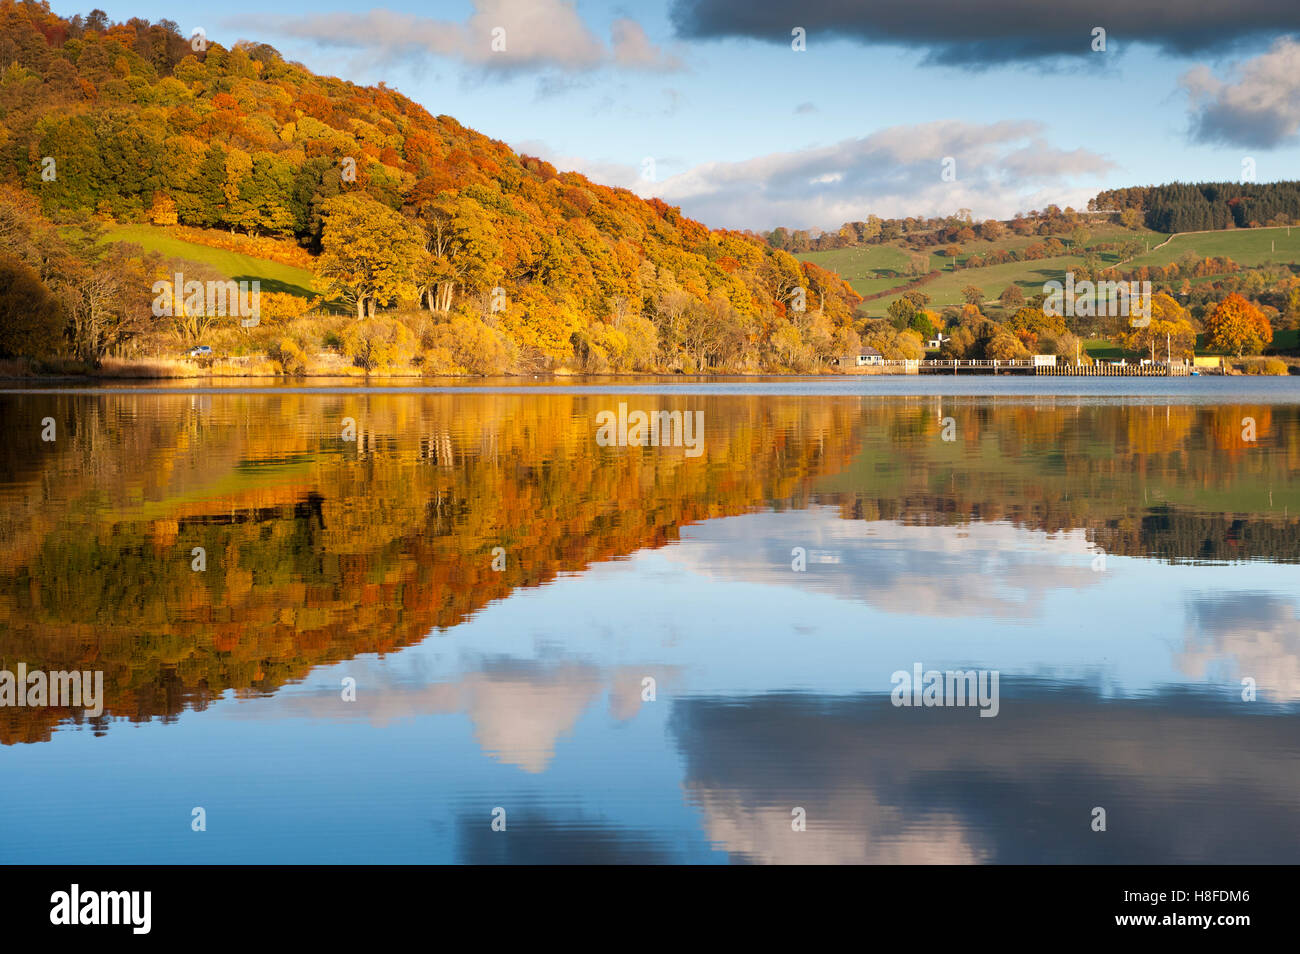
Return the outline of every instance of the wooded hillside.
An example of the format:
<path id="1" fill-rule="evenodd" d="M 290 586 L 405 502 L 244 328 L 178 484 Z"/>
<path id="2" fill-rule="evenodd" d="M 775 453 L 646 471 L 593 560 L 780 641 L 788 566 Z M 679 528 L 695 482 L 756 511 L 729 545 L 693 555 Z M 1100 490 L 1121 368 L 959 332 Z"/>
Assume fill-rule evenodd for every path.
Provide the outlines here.
<path id="1" fill-rule="evenodd" d="M 314 74 L 263 44 L 225 45 L 184 37 L 170 21 L 112 23 L 100 12 L 64 20 L 42 3 L 1 0 L 0 16 L 0 181 L 26 189 L 56 225 L 80 218 L 230 230 L 248 235 L 290 237 L 319 259 L 322 287 L 365 319 L 378 309 L 426 307 L 439 324 L 460 323 L 456 339 L 486 337 L 510 369 L 663 370 L 809 370 L 856 346 L 851 316 L 859 297 L 836 275 L 796 259 L 747 234 L 709 229 L 662 202 L 604 186 L 514 151 L 385 87 L 365 87 Z M 367 236 L 396 260 L 381 264 L 338 261 Z M 65 281 L 26 260 L 57 299 Z M 0 357 L 21 354 L 11 330 L 0 343 Z M 141 299 L 153 298 L 147 284 L 137 290 Z M 85 354 L 70 338 L 66 351 Z"/>

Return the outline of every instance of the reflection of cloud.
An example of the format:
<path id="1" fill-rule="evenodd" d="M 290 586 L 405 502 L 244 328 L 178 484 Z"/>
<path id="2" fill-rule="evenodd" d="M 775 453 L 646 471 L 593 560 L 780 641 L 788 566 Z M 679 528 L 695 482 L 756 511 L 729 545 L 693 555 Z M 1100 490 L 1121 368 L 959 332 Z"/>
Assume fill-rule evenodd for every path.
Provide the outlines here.
<path id="1" fill-rule="evenodd" d="M 1187 643 L 1178 657 L 1179 668 L 1193 678 L 1202 679 L 1212 672 L 1219 672 L 1235 682 L 1246 676 L 1254 678 L 1259 689 L 1281 701 L 1300 701 L 1300 616 L 1296 602 L 1261 592 L 1239 592 L 1197 599 L 1188 605 Z"/>
<path id="2" fill-rule="evenodd" d="M 815 507 L 802 511 L 756 514 L 718 520 L 682 530 L 682 540 L 691 544 L 667 551 L 667 558 L 687 563 L 697 572 L 733 579 L 806 588 L 866 603 L 885 611 L 940 617 L 992 616 L 1023 619 L 1037 617 L 1043 597 L 1054 589 L 1094 586 L 1101 577 L 1090 569 L 1094 550 L 1081 529 L 1051 535 L 1002 522 L 947 526 L 909 526 L 887 521 L 844 521 L 833 508 Z M 795 546 L 807 550 L 807 571 L 797 573 L 790 567 Z"/>
<path id="3" fill-rule="evenodd" d="M 805 831 L 793 831 L 791 806 L 756 806 L 751 799 L 735 792 L 710 790 L 691 784 L 687 794 L 704 815 L 707 836 L 712 843 L 757 864 L 974 864 L 986 859 L 971 844 L 960 819 L 943 813 L 912 820 L 897 807 L 876 803 L 869 792 L 829 793 L 819 799 Z"/>
<path id="4" fill-rule="evenodd" d="M 1294 797 L 1294 718 L 1173 690 L 1154 707 L 1149 700 L 1108 700 L 1082 688 L 1047 691 L 1033 684 L 1004 682 L 1002 710 L 996 719 L 981 719 L 968 709 L 897 709 L 880 697 L 838 698 L 797 694 L 714 699 L 689 696 L 674 700 L 671 728 L 686 764 L 686 789 L 716 847 L 762 862 L 1237 863 L 1292 861 L 1300 850 L 1300 810 Z M 1108 829 L 1103 835 L 1089 828 L 1093 806 L 1106 808 Z M 807 811 L 807 831 L 792 832 L 790 810 L 797 805 Z"/>
<path id="5" fill-rule="evenodd" d="M 571 732 L 581 716 L 601 694 L 607 692 L 610 717 L 624 722 L 640 712 L 643 677 L 655 676 L 661 690 L 668 672 L 657 666 L 606 668 L 578 661 L 551 663 L 529 660 L 503 659 L 483 661 L 480 669 L 464 673 L 453 681 L 417 682 L 384 666 L 357 661 L 338 667 L 339 674 L 356 678 L 356 701 L 344 703 L 339 690 L 311 694 L 285 693 L 233 711 L 234 716 L 264 719 L 272 712 L 283 716 L 319 719 L 364 719 L 377 726 L 420 715 L 465 712 L 472 721 L 480 746 L 490 755 L 533 774 L 545 771 L 554 757 L 557 741 Z"/>
<path id="6" fill-rule="evenodd" d="M 581 715 L 602 689 L 598 671 L 589 666 L 569 664 L 539 672 L 528 666 L 512 661 L 488 672 L 471 674 L 454 687 L 458 696 L 458 708 L 463 708 L 474 723 L 479 742 L 485 751 L 506 763 L 515 765 L 530 773 L 539 773 L 545 770 L 553 757 L 557 739 L 570 733 Z"/>
<path id="7" fill-rule="evenodd" d="M 517 811 L 507 808 L 505 832 L 491 831 L 488 812 L 463 814 L 456 822 L 459 862 L 469 864 L 666 864 L 675 862 L 666 838 L 658 832 L 633 830 L 614 826 L 602 820 L 580 816 L 558 817 L 549 811 L 529 806 Z"/>

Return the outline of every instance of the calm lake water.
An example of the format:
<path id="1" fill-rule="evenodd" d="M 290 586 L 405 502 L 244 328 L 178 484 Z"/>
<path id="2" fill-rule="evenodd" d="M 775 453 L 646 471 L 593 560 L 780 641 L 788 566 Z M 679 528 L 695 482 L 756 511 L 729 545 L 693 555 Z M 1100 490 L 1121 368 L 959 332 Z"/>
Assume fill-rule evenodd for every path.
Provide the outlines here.
<path id="1" fill-rule="evenodd" d="M 1295 862 L 1300 859 L 1300 380 L 963 378 L 567 382 L 561 389 L 505 380 L 479 388 L 265 389 L 250 386 L 38 388 L 0 394 L 0 671 L 102 671 L 102 715 L 63 705 L 0 707 L 0 863 L 448 862 L 959 863 L 1034 862 Z M 597 417 L 631 411 L 704 412 L 697 446 L 601 446 Z M 899 675 L 972 670 L 992 694 L 979 704 L 904 705 Z"/>

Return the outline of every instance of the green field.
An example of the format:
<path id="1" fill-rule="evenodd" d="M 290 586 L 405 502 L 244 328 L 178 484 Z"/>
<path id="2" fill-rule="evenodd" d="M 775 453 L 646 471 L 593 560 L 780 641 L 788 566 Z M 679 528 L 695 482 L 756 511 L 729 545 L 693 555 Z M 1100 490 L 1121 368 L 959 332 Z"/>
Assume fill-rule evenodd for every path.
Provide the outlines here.
<path id="1" fill-rule="evenodd" d="M 1295 352 L 1300 349 L 1300 330 L 1294 329 L 1275 331 L 1273 339 L 1265 349 L 1265 353 L 1280 352 Z"/>
<path id="2" fill-rule="evenodd" d="M 1300 227 L 1241 230 L 1181 234 L 1156 251 L 1170 236 L 1145 230 L 1131 231 L 1110 224 L 1090 227 L 1089 246 L 1104 242 L 1143 241 L 1153 250 L 1126 262 L 1124 267 L 1171 264 L 1191 251 L 1200 257 L 1226 256 L 1246 268 L 1273 263 L 1300 264 Z M 940 270 L 940 275 L 919 288 L 931 298 L 931 307 L 963 304 L 960 290 L 971 284 L 982 288 L 989 299 L 994 299 L 1010 284 L 1018 285 L 1027 296 L 1041 292 L 1044 281 L 1063 280 L 1066 271 L 1083 261 L 1083 256 L 1068 254 L 1057 257 L 952 271 L 951 259 L 931 254 L 931 268 Z M 803 253 L 796 256 L 837 272 L 857 291 L 865 296 L 898 289 L 896 293 L 866 302 L 860 308 L 874 317 L 882 316 L 910 279 L 901 272 L 908 260 L 907 251 L 892 244 Z M 966 243 L 957 262 L 964 262 L 971 254 L 982 255 L 996 249 L 1021 249 L 1045 237 L 1010 236 L 995 243 L 979 241 Z M 1115 264 L 1119 257 L 1113 250 L 1098 253 L 1106 265 Z"/>
<path id="3" fill-rule="evenodd" d="M 860 294 L 869 295 L 887 290 L 911 280 L 904 272 L 910 260 L 909 253 L 894 245 L 870 245 L 831 250 L 823 252 L 801 253 L 796 257 L 838 273 Z"/>
<path id="4" fill-rule="evenodd" d="M 1062 280 L 1065 271 L 1085 257 L 1071 254 L 1025 262 L 1014 262 L 974 269 L 952 269 L 952 259 L 931 252 L 928 266 L 942 274 L 920 287 L 937 307 L 962 304 L 961 289 L 972 284 L 982 288 L 991 300 L 1010 284 L 1018 284 L 1027 295 L 1041 292 L 1043 283 L 1051 279 Z M 860 294 L 866 296 L 903 288 L 911 279 L 904 272 L 912 253 L 896 244 L 863 246 L 797 254 L 798 258 L 837 272 Z M 1169 236 L 1144 230 L 1133 231 L 1108 223 L 1088 226 L 1089 237 L 1086 248 L 1099 244 L 1136 240 L 1158 245 Z M 995 242 L 978 240 L 965 243 L 956 261 L 961 265 L 973 255 L 983 256 L 995 250 L 1020 251 L 1033 244 L 1046 241 L 1046 236 L 1009 235 Z M 867 302 L 861 307 L 873 315 L 882 315 L 898 293 Z M 1119 258 L 1118 252 L 1111 250 L 1096 253 L 1104 264 L 1114 264 Z"/>
<path id="5" fill-rule="evenodd" d="M 971 284 L 982 288 L 989 299 L 995 299 L 1008 285 L 1017 284 L 1027 296 L 1042 292 L 1043 283 L 1050 280 L 1063 280 L 1065 272 L 1082 260 L 1078 257 L 1069 255 L 1024 262 L 1015 262 L 975 269 L 960 269 L 955 272 L 946 271 L 918 289 L 931 297 L 931 307 L 963 304 L 961 290 Z M 891 295 L 865 304 L 872 315 L 883 315 L 891 302 L 897 299 L 900 295 Z"/>
<path id="6" fill-rule="evenodd" d="M 1086 338 L 1081 343 L 1083 350 L 1095 360 L 1118 360 L 1126 356 L 1126 352 L 1115 343 L 1105 338 Z"/>
<path id="7" fill-rule="evenodd" d="M 108 240 L 130 242 L 140 245 L 147 251 L 155 251 L 163 255 L 209 265 L 230 280 L 261 281 L 261 291 L 287 293 L 305 297 L 314 297 L 314 277 L 311 271 L 243 254 L 180 240 L 169 235 L 164 227 L 149 225 L 118 225 L 109 230 L 105 236 Z"/>
<path id="8" fill-rule="evenodd" d="M 1277 263 L 1300 263 L 1300 227 L 1231 230 L 1202 233 L 1186 233 L 1178 235 L 1165 247 L 1137 257 L 1129 264 L 1133 266 L 1169 264 L 1192 251 L 1200 257 L 1226 256 L 1242 266 L 1259 266 L 1271 261 Z"/>

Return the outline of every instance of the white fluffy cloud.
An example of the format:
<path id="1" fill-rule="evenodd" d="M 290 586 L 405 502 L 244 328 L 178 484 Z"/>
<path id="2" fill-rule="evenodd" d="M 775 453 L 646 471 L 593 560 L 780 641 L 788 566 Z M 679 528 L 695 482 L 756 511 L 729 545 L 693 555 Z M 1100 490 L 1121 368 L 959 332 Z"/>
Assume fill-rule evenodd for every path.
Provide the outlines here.
<path id="1" fill-rule="evenodd" d="M 1294 139 L 1300 131 L 1300 43 L 1290 37 L 1282 37 L 1266 52 L 1235 66 L 1236 83 L 1220 80 L 1206 65 L 1199 65 L 1182 76 L 1181 83 L 1191 99 L 1191 136 L 1196 141 L 1246 147 L 1272 148 Z"/>
<path id="2" fill-rule="evenodd" d="M 874 214 L 884 217 L 946 215 L 967 207 L 976 218 L 1005 218 L 1021 211 L 1053 204 L 1082 208 L 1097 189 L 1079 183 L 1113 169 L 1113 163 L 1088 149 L 1061 150 L 1046 143 L 1040 123 L 1019 120 L 985 124 L 941 120 L 924 124 L 896 126 L 827 146 L 770 154 L 743 161 L 706 163 L 656 182 L 643 177 L 643 165 L 583 161 L 574 157 L 549 155 L 534 141 L 525 149 L 565 169 L 574 169 L 602 183 L 627 187 L 646 197 L 657 196 L 713 227 L 765 229 L 777 226 L 829 229 Z M 945 158 L 952 158 L 955 178 L 948 182 L 942 176 Z"/>
<path id="3" fill-rule="evenodd" d="M 378 9 L 360 13 L 326 13 L 303 16 L 242 16 L 229 21 L 242 28 L 255 29 L 339 49 L 354 50 L 375 61 L 418 58 L 431 55 L 445 57 L 487 71 L 565 70 L 582 71 L 608 66 L 661 72 L 680 68 L 680 61 L 656 47 L 635 20 L 621 19 L 612 22 L 610 42 L 603 41 L 586 25 L 573 4 L 562 0 L 473 0 L 474 12 L 464 23 Z"/>

